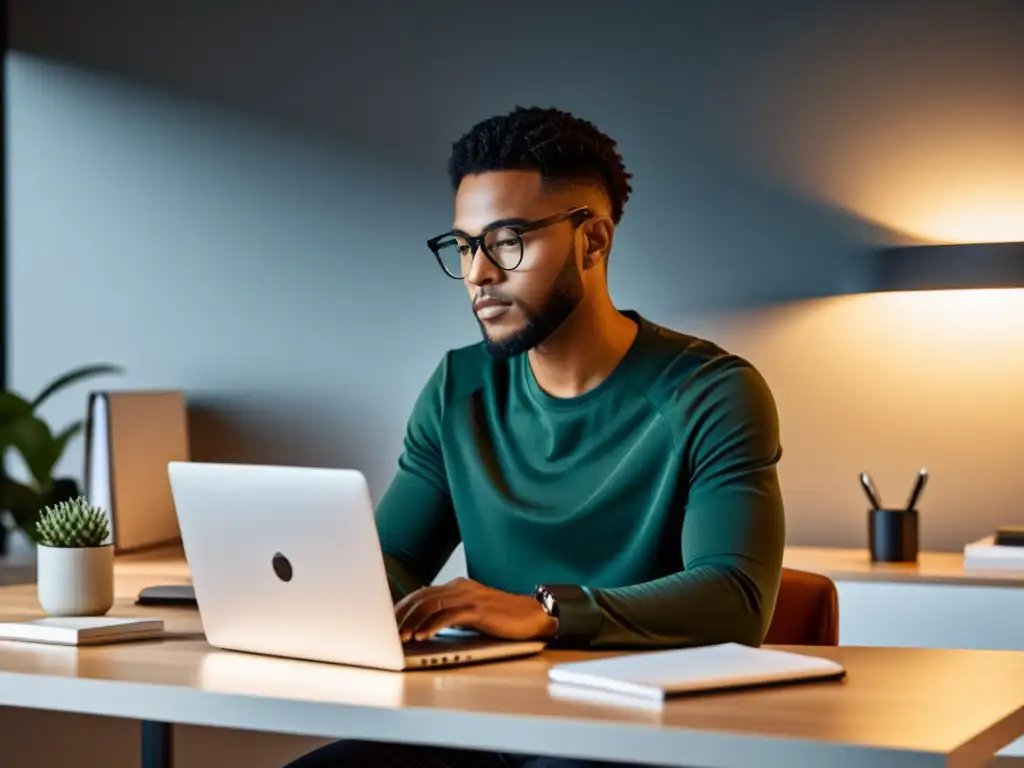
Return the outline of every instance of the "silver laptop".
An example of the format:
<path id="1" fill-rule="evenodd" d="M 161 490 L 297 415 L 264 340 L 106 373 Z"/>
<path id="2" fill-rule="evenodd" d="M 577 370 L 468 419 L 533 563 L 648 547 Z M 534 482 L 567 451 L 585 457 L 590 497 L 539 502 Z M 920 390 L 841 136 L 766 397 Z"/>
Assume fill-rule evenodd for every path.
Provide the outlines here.
<path id="1" fill-rule="evenodd" d="M 508 641 L 454 630 L 427 641 L 403 644 L 399 635 L 366 478 L 355 470 L 184 462 L 170 462 L 168 470 L 183 545 L 207 642 L 218 648 L 398 671 L 456 665 L 535 654 L 545 649 L 544 642 Z"/>

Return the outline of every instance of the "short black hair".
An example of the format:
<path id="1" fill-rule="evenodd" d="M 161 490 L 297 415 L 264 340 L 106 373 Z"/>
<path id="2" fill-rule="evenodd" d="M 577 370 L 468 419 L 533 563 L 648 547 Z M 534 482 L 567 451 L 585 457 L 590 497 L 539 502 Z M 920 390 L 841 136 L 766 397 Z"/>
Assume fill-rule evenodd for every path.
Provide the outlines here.
<path id="1" fill-rule="evenodd" d="M 516 107 L 512 112 L 492 117 L 479 122 L 454 143 L 448 166 L 451 182 L 456 191 L 464 176 L 485 172 L 507 170 L 537 170 L 545 181 L 564 181 L 585 180 L 597 183 L 603 187 L 611 203 L 613 220 L 617 225 L 632 189 L 628 181 L 632 175 L 626 171 L 615 142 L 590 122 L 558 109 L 534 107 Z"/>

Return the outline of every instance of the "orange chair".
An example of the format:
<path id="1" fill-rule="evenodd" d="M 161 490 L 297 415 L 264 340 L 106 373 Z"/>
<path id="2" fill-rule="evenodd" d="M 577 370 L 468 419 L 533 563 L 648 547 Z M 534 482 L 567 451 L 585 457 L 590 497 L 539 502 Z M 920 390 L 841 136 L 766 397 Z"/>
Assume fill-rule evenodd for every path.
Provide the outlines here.
<path id="1" fill-rule="evenodd" d="M 781 584 L 773 618 L 763 644 L 833 646 L 838 645 L 838 593 L 833 581 L 823 575 L 783 567 Z"/>

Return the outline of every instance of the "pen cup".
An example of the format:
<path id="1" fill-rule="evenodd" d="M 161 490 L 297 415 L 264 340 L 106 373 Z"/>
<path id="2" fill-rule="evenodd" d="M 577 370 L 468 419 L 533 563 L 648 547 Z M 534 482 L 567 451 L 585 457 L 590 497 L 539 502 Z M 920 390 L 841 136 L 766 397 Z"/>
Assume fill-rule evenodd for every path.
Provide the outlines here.
<path id="1" fill-rule="evenodd" d="M 869 510 L 869 538 L 871 558 L 872 562 L 916 562 L 919 550 L 919 515 L 916 509 L 908 510 L 900 508 L 878 508 Z"/>

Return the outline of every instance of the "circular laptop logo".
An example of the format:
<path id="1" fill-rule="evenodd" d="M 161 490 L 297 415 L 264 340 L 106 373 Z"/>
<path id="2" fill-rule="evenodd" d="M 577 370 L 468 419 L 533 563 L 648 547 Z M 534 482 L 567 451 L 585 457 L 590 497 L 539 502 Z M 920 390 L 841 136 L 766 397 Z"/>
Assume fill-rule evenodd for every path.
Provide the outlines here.
<path id="1" fill-rule="evenodd" d="M 282 553 L 276 553 L 272 559 L 272 566 L 275 573 L 281 580 L 287 582 L 291 580 L 293 575 L 293 570 L 290 562 Z"/>

